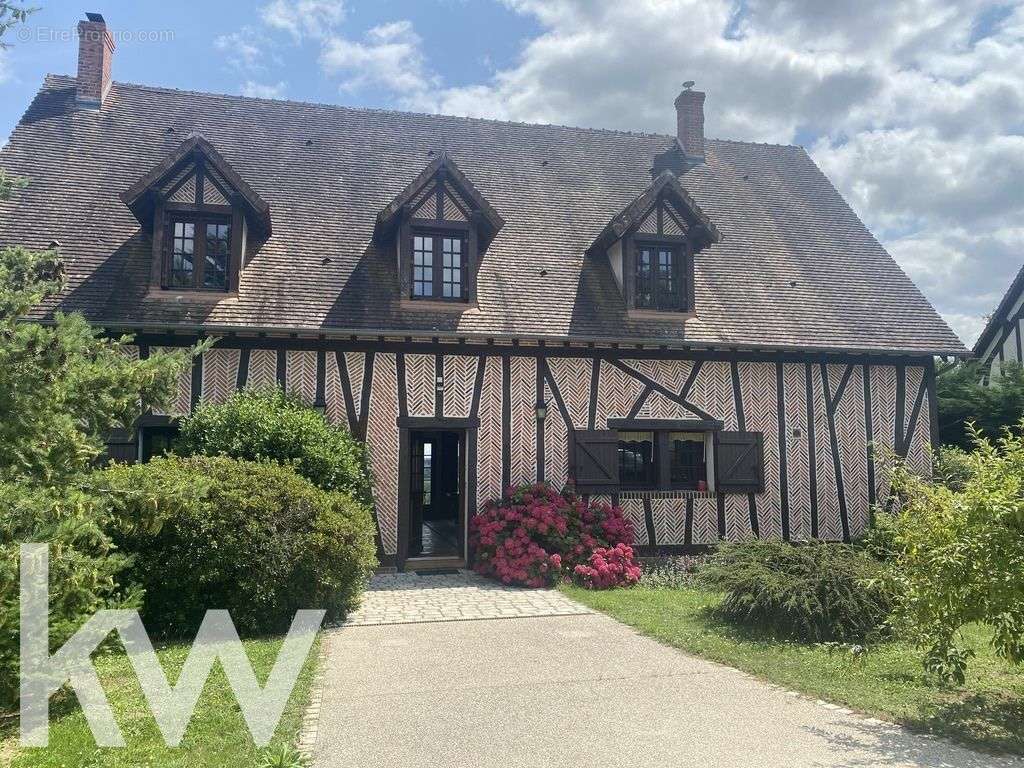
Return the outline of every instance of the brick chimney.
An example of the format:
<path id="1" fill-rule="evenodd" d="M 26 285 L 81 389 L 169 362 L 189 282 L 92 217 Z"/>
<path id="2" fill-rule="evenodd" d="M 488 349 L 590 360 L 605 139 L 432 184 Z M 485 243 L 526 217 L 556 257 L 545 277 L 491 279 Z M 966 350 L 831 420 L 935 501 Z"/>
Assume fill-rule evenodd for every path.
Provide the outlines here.
<path id="1" fill-rule="evenodd" d="M 107 95 L 111 84 L 111 66 L 115 43 L 102 15 L 97 13 L 86 13 L 87 20 L 80 21 L 78 25 L 79 45 L 76 104 L 80 109 L 99 109 Z"/>
<path id="2" fill-rule="evenodd" d="M 677 136 L 679 143 L 688 158 L 704 159 L 704 102 L 706 93 L 692 90 L 693 80 L 684 84 L 684 89 L 675 100 L 675 105 L 677 112 Z"/>

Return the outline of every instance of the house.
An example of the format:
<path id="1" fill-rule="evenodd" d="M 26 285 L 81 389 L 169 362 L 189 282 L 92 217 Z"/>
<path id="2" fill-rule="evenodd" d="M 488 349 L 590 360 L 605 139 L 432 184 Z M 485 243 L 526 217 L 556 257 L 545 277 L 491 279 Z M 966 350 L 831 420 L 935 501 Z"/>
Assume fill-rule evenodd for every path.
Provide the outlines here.
<path id="1" fill-rule="evenodd" d="M 150 414 L 111 448 L 111 454 L 144 459 L 165 446 L 176 415 L 227 397 L 240 386 L 280 383 L 368 442 L 372 457 L 380 551 L 385 564 L 402 568 L 428 557 L 453 564 L 467 557 L 466 518 L 509 485 L 537 480 L 616 500 L 633 521 L 640 550 L 681 550 L 748 536 L 850 540 L 865 531 L 871 507 L 888 493 L 877 459 L 879 445 L 926 472 L 929 441 L 935 438 L 934 356 L 966 355 L 965 348 L 800 147 L 708 139 L 703 134 L 705 94 L 688 88 L 676 97 L 676 136 L 392 112 L 201 93 L 110 82 L 114 42 L 100 15 L 81 22 L 78 76 L 48 76 L 0 157 L 8 171 L 31 177 L 31 186 L 0 208 L 0 243 L 42 248 L 58 240 L 68 265 L 68 290 L 40 309 L 39 320 L 72 309 L 113 333 L 134 333 L 138 356 L 212 336 L 219 340 L 182 379 L 174 414 Z"/>
<path id="2" fill-rule="evenodd" d="M 1022 267 L 1006 292 L 995 311 L 988 320 L 973 349 L 974 356 L 979 359 L 990 378 L 998 376 L 1004 362 L 1024 362 L 1022 351 L 1022 333 L 1021 324 L 1024 319 L 1024 267 Z"/>

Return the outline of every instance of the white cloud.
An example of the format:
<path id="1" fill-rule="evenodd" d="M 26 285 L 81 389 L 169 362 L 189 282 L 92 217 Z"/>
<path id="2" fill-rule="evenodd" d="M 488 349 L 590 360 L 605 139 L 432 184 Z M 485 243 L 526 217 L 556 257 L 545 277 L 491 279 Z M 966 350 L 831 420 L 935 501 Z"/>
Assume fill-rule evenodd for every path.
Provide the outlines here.
<path id="1" fill-rule="evenodd" d="M 408 20 L 382 24 L 357 37 L 339 31 L 345 12 L 341 2 L 273 0 L 261 10 L 264 31 L 285 31 L 297 40 L 315 40 L 323 73 L 338 79 L 342 89 L 379 88 L 400 107 L 464 115 L 670 133 L 675 129 L 672 102 L 683 80 L 694 79 L 707 94 L 706 125 L 708 136 L 788 143 L 802 141 L 859 214 L 967 342 L 996 304 L 1024 257 L 1024 46 L 1024 0 L 866 0 L 856 3 L 824 3 L 814 0 L 502 0 L 511 11 L 532 17 L 541 32 L 525 42 L 514 63 L 466 85 L 448 86 L 431 69 L 422 40 Z"/>
<path id="2" fill-rule="evenodd" d="M 240 86 L 241 95 L 269 99 L 274 99 L 281 98 L 284 94 L 287 87 L 287 83 L 283 81 L 271 84 L 257 82 L 249 79 Z"/>
<path id="3" fill-rule="evenodd" d="M 787 143 L 816 137 L 811 155 L 965 341 L 971 342 L 1024 259 L 1024 192 L 1024 6 L 1017 4 L 999 22 L 980 29 L 977 22 L 996 4 L 979 0 L 869 0 L 854 4 L 798 0 L 637 0 L 633 2 L 570 0 L 504 0 L 511 9 L 533 16 L 544 31 L 525 45 L 518 61 L 486 82 L 452 88 L 428 88 L 406 95 L 404 102 L 419 109 L 477 116 L 672 133 L 675 125 L 671 102 L 682 80 L 693 78 L 707 94 L 707 135 Z"/>
<path id="4" fill-rule="evenodd" d="M 405 94 L 422 92 L 436 84 L 436 79 L 427 72 L 421 48 L 421 40 L 409 21 L 403 20 L 373 27 L 365 35 L 363 41 L 354 41 L 341 36 L 334 36 L 325 40 L 320 59 L 321 68 L 328 74 L 339 74 L 343 77 L 341 88 L 349 90 L 370 85 L 378 85 L 397 93 Z"/>
<path id="5" fill-rule="evenodd" d="M 218 36 L 214 40 L 214 47 L 225 54 L 229 63 L 235 68 L 241 71 L 254 72 L 265 70 L 268 62 L 276 62 L 276 56 L 273 52 L 272 45 L 269 39 L 251 27 L 247 26 L 238 31 Z"/>
<path id="6" fill-rule="evenodd" d="M 306 37 L 322 38 L 343 20 L 345 14 L 344 3 L 340 0 L 273 0 L 260 10 L 260 18 L 270 28 L 289 32 L 296 40 Z"/>

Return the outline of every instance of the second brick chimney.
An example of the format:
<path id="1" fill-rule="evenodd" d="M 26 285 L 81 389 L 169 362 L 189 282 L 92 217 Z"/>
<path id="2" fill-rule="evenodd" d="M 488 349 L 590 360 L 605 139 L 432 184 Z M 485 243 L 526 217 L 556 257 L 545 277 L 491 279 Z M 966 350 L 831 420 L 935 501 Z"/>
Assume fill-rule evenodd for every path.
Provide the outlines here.
<path id="1" fill-rule="evenodd" d="M 97 109 L 101 107 L 111 86 L 111 67 L 115 42 L 107 27 L 103 16 L 97 13 L 86 13 L 87 19 L 78 23 L 79 51 L 77 82 L 76 105 L 83 109 Z"/>
<path id="2" fill-rule="evenodd" d="M 688 158 L 704 158 L 704 102 L 706 94 L 704 92 L 691 90 L 692 81 L 684 84 L 684 89 L 675 100 L 675 105 L 677 112 L 677 137 L 680 145 Z"/>

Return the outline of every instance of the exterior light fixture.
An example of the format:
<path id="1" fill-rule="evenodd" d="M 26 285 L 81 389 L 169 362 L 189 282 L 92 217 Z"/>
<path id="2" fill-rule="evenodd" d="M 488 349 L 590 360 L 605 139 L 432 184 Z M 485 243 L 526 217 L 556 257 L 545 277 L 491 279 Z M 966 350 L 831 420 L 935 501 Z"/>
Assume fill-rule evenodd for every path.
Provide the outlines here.
<path id="1" fill-rule="evenodd" d="M 541 421 L 545 421 L 547 414 L 547 403 L 542 401 L 538 401 L 535 407 L 536 420 Z"/>

